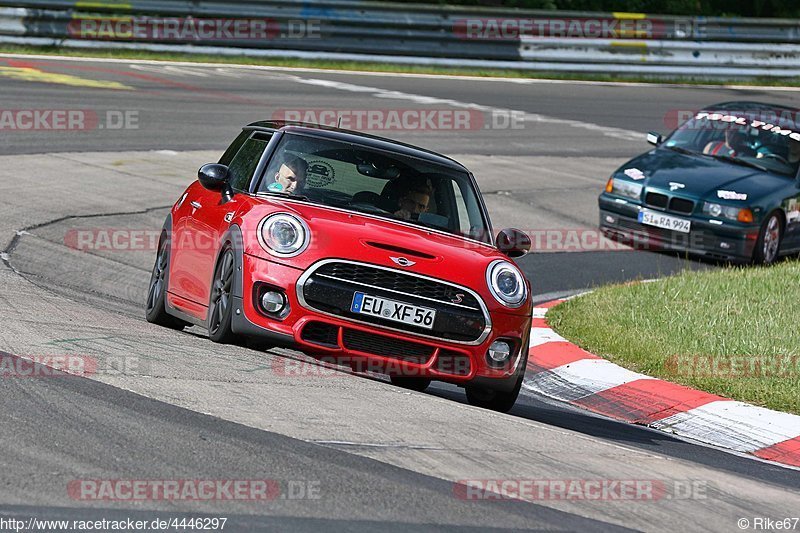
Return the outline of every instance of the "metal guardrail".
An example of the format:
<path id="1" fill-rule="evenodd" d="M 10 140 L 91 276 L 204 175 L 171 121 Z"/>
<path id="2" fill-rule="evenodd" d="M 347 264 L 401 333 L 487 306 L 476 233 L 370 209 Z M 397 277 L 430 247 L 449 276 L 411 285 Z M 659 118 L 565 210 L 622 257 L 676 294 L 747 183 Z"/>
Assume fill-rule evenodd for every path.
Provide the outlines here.
<path id="1" fill-rule="evenodd" d="M 640 14 L 563 12 L 331 0 L 312 2 L 292 0 L 235 1 L 231 0 L 0 0 L 0 42 L 56 45 L 81 48 L 125 48 L 234 55 L 300 57 L 450 66 L 467 66 L 579 72 L 626 73 L 636 75 L 681 75 L 699 77 L 800 76 L 800 20 L 646 16 Z M 274 32 L 268 39 L 215 38 L 165 39 L 152 35 L 103 39 L 76 30 L 82 20 L 150 20 L 161 17 L 187 22 L 208 19 L 261 19 L 270 21 Z M 314 23 L 315 35 L 291 35 L 292 24 Z"/>

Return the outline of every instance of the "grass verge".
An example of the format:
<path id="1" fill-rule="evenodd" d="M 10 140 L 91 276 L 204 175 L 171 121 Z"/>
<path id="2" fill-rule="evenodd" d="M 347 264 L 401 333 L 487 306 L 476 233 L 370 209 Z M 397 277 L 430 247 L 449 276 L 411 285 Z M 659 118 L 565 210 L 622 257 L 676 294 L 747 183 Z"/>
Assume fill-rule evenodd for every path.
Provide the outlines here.
<path id="1" fill-rule="evenodd" d="M 644 83 L 667 83 L 691 85 L 724 85 L 731 84 L 753 86 L 800 86 L 800 78 L 758 78 L 739 80 L 701 80 L 689 78 L 673 78 L 617 75 L 596 73 L 570 73 L 506 69 L 447 67 L 378 63 L 350 61 L 316 60 L 285 58 L 265 58 L 241 56 L 230 56 L 110 49 L 81 49 L 50 46 L 0 45 L 0 53 L 59 55 L 74 57 L 151 60 L 248 65 L 359 71 L 486 77 L 499 77 L 503 78 Z"/>
<path id="2" fill-rule="evenodd" d="M 585 349 L 632 370 L 720 395 L 778 410 L 800 414 L 800 261 L 787 261 L 770 268 L 736 268 L 713 271 L 685 272 L 654 283 L 635 283 L 605 287 L 556 307 L 547 314 L 550 325 L 561 335 Z"/>

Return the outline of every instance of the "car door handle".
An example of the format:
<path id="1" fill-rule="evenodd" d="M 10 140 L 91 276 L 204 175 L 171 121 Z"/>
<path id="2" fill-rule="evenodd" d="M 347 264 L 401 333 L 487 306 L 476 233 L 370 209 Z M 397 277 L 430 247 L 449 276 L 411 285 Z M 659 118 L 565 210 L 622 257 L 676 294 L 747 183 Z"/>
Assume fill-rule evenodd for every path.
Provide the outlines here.
<path id="1" fill-rule="evenodd" d="M 202 206 L 203 205 L 196 201 L 191 201 L 190 204 L 192 206 L 196 209 L 198 209 L 202 207 Z"/>

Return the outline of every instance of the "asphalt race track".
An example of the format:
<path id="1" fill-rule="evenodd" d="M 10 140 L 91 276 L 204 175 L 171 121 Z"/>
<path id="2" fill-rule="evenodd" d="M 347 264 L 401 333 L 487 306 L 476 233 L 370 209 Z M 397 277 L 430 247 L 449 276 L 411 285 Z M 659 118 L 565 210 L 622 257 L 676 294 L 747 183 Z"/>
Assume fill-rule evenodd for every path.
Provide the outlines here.
<path id="1" fill-rule="evenodd" d="M 484 121 L 473 129 L 398 130 L 374 132 L 434 149 L 462 161 L 475 172 L 497 229 L 512 225 L 544 236 L 534 252 L 519 260 L 540 301 L 610 282 L 658 277 L 686 268 L 718 268 L 714 265 L 665 254 L 615 249 L 594 237 L 585 251 L 568 251 L 567 233 L 596 237 L 596 196 L 613 168 L 645 149 L 644 132 L 669 130 L 676 114 L 718 101 L 752 99 L 799 105 L 795 91 L 449 79 L 289 70 L 0 57 L 0 110 L 81 110 L 98 120 L 78 130 L 0 128 L 0 322 L 0 351 L 3 358 L 85 355 L 99 362 L 90 378 L 0 379 L 2 466 L 0 517 L 84 520 L 189 516 L 225 517 L 230 531 L 293 530 L 515 529 L 581 531 L 645 530 L 736 531 L 738 518 L 796 516 L 800 501 L 798 471 L 676 439 L 648 429 L 621 424 L 524 393 L 508 416 L 467 406 L 462 389 L 436 384 L 423 395 L 394 387 L 379 376 L 364 376 L 315 364 L 297 353 L 212 344 L 197 327 L 180 333 L 146 324 L 142 305 L 155 251 L 145 243 L 126 249 L 87 249 L 77 245 L 76 235 L 113 229 L 153 232 L 201 164 L 216 160 L 242 124 L 296 110 L 466 110 Z M 271 501 L 89 500 L 74 491 L 77 480 L 274 480 L 281 490 Z M 462 497 L 457 481 L 484 480 L 651 480 L 667 489 L 656 499 L 596 500 L 475 501 Z"/>

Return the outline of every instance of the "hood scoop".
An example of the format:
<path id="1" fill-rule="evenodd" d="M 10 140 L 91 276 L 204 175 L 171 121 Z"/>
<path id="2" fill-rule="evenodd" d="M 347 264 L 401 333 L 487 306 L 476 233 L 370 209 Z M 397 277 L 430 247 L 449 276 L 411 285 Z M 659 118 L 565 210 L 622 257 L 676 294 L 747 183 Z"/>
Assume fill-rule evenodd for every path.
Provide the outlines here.
<path id="1" fill-rule="evenodd" d="M 436 256 L 423 252 L 389 244 L 372 241 L 363 241 L 369 246 L 390 252 L 402 254 L 419 258 L 433 260 L 438 258 Z"/>

